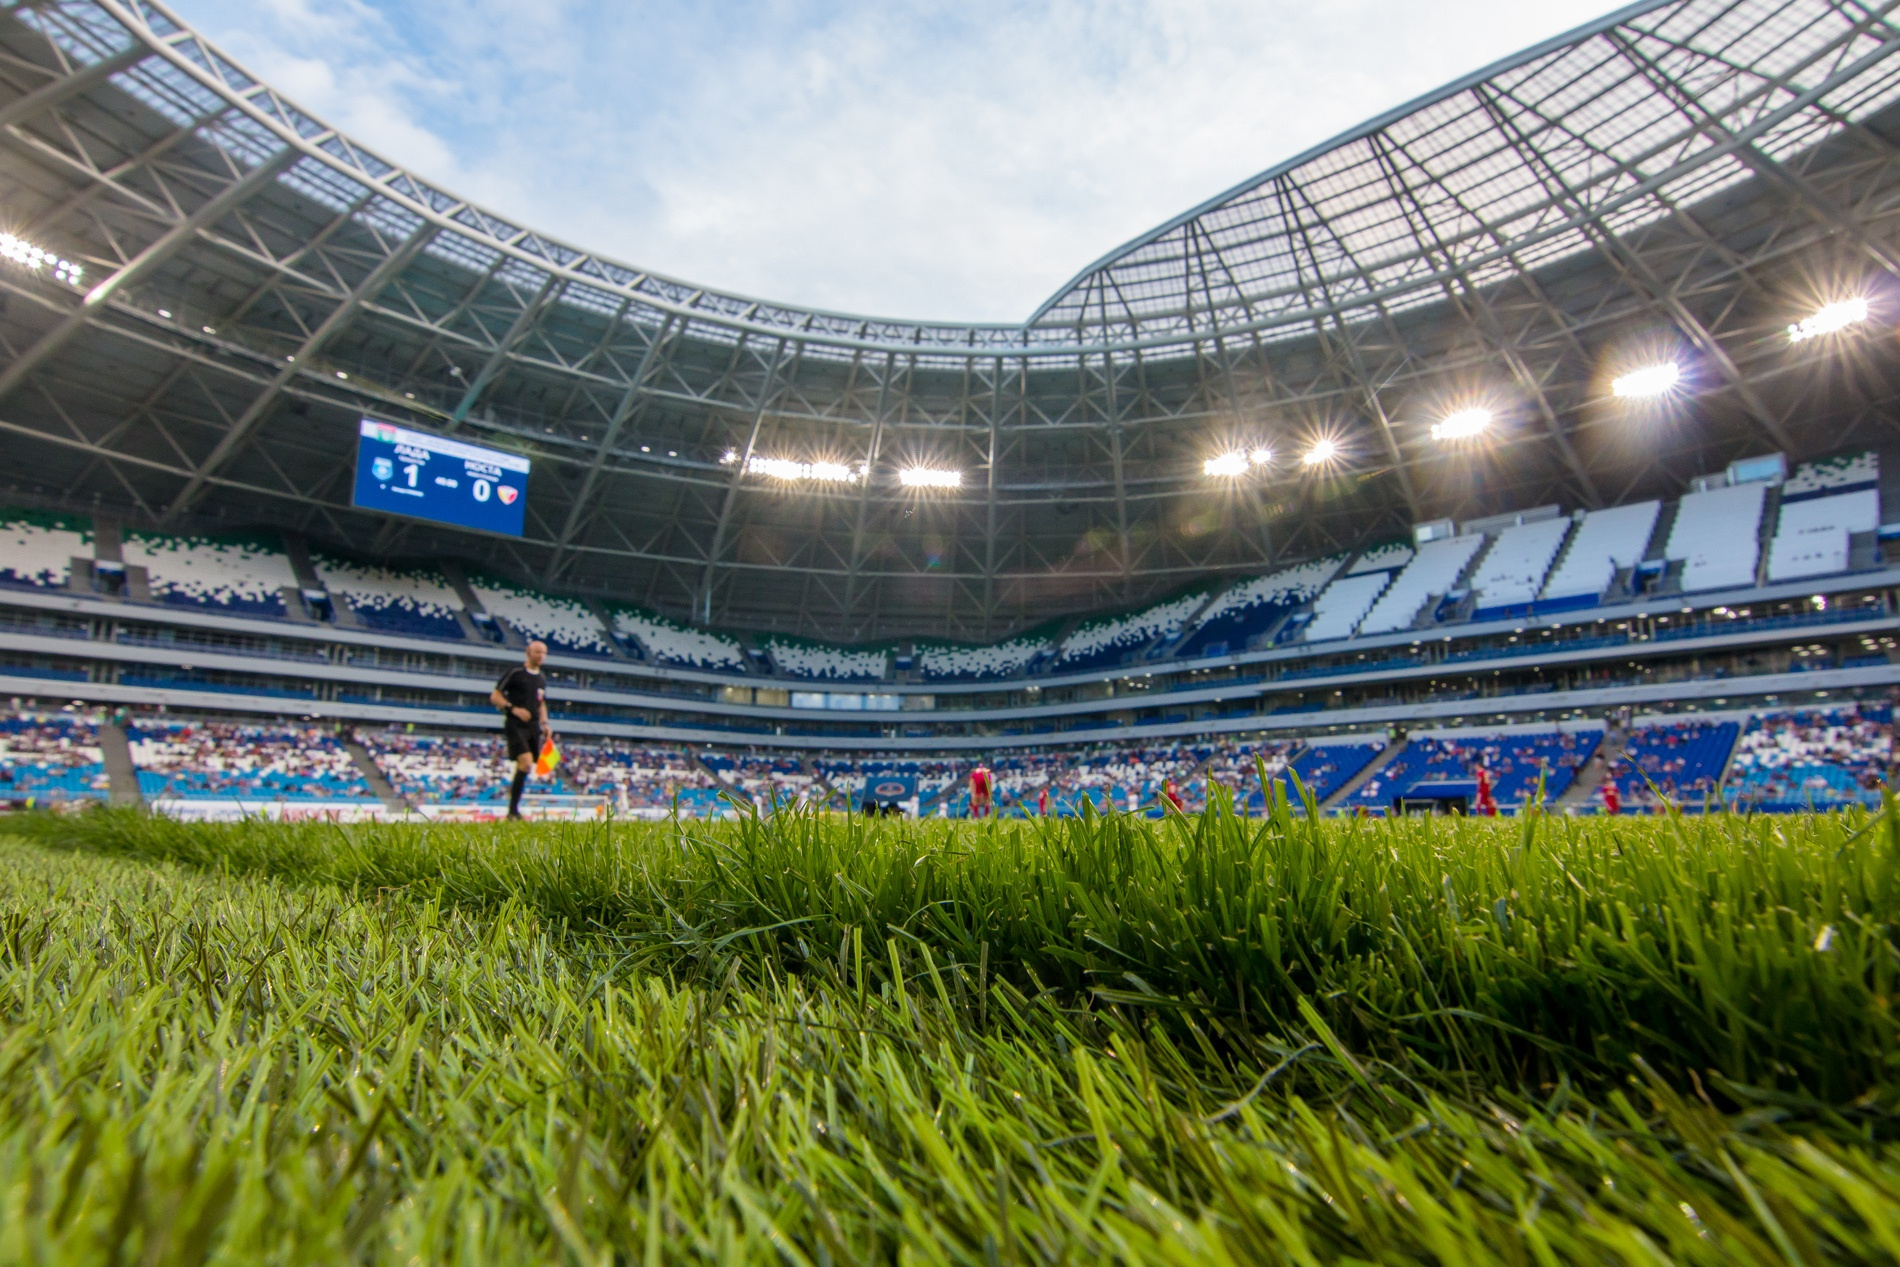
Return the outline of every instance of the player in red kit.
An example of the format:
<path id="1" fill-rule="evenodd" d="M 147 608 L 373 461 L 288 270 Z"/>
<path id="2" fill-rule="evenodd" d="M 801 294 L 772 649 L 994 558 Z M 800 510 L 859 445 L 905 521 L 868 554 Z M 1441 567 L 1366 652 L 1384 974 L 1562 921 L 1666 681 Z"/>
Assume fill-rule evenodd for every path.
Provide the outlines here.
<path id="1" fill-rule="evenodd" d="M 1477 786 L 1476 807 L 1480 815 L 1493 817 L 1497 815 L 1498 809 L 1494 794 L 1491 777 L 1487 769 L 1480 767 L 1476 773 Z"/>
<path id="2" fill-rule="evenodd" d="M 1045 783 L 1041 788 L 1038 795 L 1038 813 L 1040 817 L 1047 817 L 1050 809 L 1050 799 L 1048 787 Z"/>
<path id="3" fill-rule="evenodd" d="M 992 807 L 993 778 L 988 766 L 979 763 L 970 773 L 971 817 L 976 818 L 988 817 L 991 813 Z"/>
<path id="4" fill-rule="evenodd" d="M 1621 808 L 1620 793 L 1614 779 L 1610 778 L 1605 780 L 1602 786 L 1602 797 L 1605 812 L 1611 815 L 1619 814 Z"/>
<path id="5" fill-rule="evenodd" d="M 1172 778 L 1164 780 L 1162 793 L 1171 807 L 1178 812 L 1184 812 L 1184 803 Z"/>

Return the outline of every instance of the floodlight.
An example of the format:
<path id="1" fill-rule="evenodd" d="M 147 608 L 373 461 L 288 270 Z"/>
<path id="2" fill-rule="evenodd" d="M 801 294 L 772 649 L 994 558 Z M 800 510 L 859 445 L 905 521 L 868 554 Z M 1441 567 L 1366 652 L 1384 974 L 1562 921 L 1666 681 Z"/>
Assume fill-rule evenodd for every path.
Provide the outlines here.
<path id="1" fill-rule="evenodd" d="M 1674 388 L 1682 376 L 1678 362 L 1670 361 L 1661 364 L 1639 368 L 1616 378 L 1611 384 L 1614 396 L 1625 398 L 1641 398 L 1662 395 Z"/>
<path id="2" fill-rule="evenodd" d="M 754 456 L 746 461 L 746 472 L 792 482 L 855 483 L 862 475 L 862 468 L 856 469 L 840 463 L 823 461 L 806 463 L 787 459 Z"/>
<path id="3" fill-rule="evenodd" d="M 905 488 L 961 488 L 963 477 L 962 471 L 913 467 L 899 470 L 899 481 Z"/>
<path id="4" fill-rule="evenodd" d="M 1235 477 L 1246 474 L 1249 464 L 1246 455 L 1239 452 L 1229 452 L 1205 460 L 1203 466 L 1205 475 L 1212 477 Z"/>
<path id="5" fill-rule="evenodd" d="M 1474 437 L 1485 431 L 1493 420 L 1491 411 L 1481 407 L 1472 407 L 1452 413 L 1438 423 L 1433 424 L 1430 433 L 1433 440 L 1454 440 Z"/>
<path id="6" fill-rule="evenodd" d="M 1799 343 L 1837 331 L 1867 319 L 1870 314 L 1868 301 L 1862 296 L 1851 299 L 1830 303 L 1797 324 L 1788 326 L 1788 338 L 1791 343 Z"/>
<path id="7" fill-rule="evenodd" d="M 62 258 L 47 250 L 9 233 L 0 233 L 0 257 L 35 272 L 50 266 L 55 279 L 76 286 L 80 285 L 84 270 L 79 264 Z"/>
<path id="8" fill-rule="evenodd" d="M 1339 449 L 1337 443 L 1330 439 L 1321 439 L 1314 443 L 1302 457 L 1302 464 L 1308 467 L 1316 467 L 1333 461 L 1338 455 Z"/>
<path id="9" fill-rule="evenodd" d="M 1252 450 L 1247 457 L 1254 466 L 1264 466 L 1271 465 L 1274 457 L 1273 450 L 1269 447 L 1259 447 Z"/>

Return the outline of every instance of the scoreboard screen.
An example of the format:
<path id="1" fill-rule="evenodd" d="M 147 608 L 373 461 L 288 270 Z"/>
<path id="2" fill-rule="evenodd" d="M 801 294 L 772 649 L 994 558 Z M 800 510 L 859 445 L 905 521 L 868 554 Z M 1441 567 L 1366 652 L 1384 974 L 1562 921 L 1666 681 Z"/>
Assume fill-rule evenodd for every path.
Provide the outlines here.
<path id="1" fill-rule="evenodd" d="M 523 534 L 530 460 L 519 456 L 367 419 L 361 420 L 353 502 L 358 507 L 516 536 Z"/>

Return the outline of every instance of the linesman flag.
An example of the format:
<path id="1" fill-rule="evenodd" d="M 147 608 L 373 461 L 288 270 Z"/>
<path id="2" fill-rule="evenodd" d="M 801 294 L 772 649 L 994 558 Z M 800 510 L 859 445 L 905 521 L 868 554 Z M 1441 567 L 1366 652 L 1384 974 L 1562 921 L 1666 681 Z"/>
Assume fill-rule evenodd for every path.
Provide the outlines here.
<path id="1" fill-rule="evenodd" d="M 561 759 L 559 750 L 551 737 L 545 739 L 535 763 L 535 773 L 540 777 L 548 777 L 558 765 Z"/>

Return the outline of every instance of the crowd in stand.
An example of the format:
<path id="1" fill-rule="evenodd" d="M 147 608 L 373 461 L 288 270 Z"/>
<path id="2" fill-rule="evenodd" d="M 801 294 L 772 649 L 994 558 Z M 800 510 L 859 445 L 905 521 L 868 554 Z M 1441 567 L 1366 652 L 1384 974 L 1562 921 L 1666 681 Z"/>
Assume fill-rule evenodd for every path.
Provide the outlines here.
<path id="1" fill-rule="evenodd" d="M 108 780 L 99 745 L 96 714 L 77 712 L 44 713 L 17 712 L 0 719 L 0 801 L 18 803 L 103 799 L 108 793 Z"/>
<path id="2" fill-rule="evenodd" d="M 1752 719 L 1738 746 L 1730 772 L 1729 797 L 1741 809 L 1824 809 L 1856 804 L 1878 807 L 1881 786 L 1892 759 L 1890 708 L 1850 708 L 1773 714 Z"/>
<path id="3" fill-rule="evenodd" d="M 140 718 L 127 730 L 141 793 L 147 799 L 225 797 L 254 800 L 374 800 L 374 794 L 333 732 L 322 727 Z"/>
<path id="4" fill-rule="evenodd" d="M 1265 809 L 1259 766 L 1298 803 L 1290 774 L 1322 802 L 1347 785 L 1384 747 L 1370 740 L 1313 742 L 1212 739 L 1157 743 L 1105 743 L 1077 749 L 1009 749 L 982 756 L 804 758 L 763 751 L 702 751 L 608 739 L 578 738 L 563 744 L 559 767 L 530 784 L 531 795 L 592 799 L 620 811 L 727 814 L 748 803 L 764 813 L 785 805 L 859 810 L 868 801 L 927 816 L 1073 814 L 1084 807 L 1162 814 L 1172 805 L 1193 813 L 1220 787 L 1247 813 Z M 1586 805 L 1627 813 L 1654 811 L 1664 804 L 1769 811 L 1876 806 L 1893 755 L 1888 707 L 1849 707 L 1761 714 L 1749 720 L 1688 719 L 1637 726 Z M 330 725 L 195 720 L 146 715 L 127 725 L 140 792 L 150 800 L 220 798 L 277 801 L 374 801 L 375 794 Z M 1554 802 L 1596 750 L 1602 731 L 1589 728 L 1498 735 L 1472 734 L 1415 739 L 1334 808 L 1385 813 L 1403 799 L 1479 779 L 1504 813 L 1517 810 L 1542 788 L 1546 804 Z M 109 790 L 95 715 L 81 710 L 42 712 L 17 709 L 0 717 L 0 801 L 103 799 Z M 393 727 L 361 736 L 373 759 L 401 796 L 418 806 L 498 807 L 506 802 L 510 771 L 494 734 L 417 735 Z M 980 764 L 991 772 L 988 810 L 971 800 L 971 774 Z"/>

